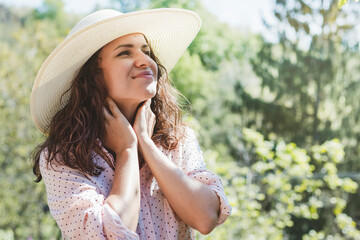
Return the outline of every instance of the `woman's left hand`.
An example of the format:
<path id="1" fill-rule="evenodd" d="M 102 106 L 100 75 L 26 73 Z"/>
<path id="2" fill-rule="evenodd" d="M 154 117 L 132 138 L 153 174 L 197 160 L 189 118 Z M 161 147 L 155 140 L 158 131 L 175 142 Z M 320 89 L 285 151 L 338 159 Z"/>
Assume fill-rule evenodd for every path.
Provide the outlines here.
<path id="1" fill-rule="evenodd" d="M 151 103 L 151 99 L 150 99 L 143 103 L 143 104 L 138 110 L 136 115 L 135 120 L 133 127 L 138 139 L 139 143 L 143 140 L 147 140 L 151 139 L 156 121 L 155 115 L 152 111 L 150 107 Z"/>

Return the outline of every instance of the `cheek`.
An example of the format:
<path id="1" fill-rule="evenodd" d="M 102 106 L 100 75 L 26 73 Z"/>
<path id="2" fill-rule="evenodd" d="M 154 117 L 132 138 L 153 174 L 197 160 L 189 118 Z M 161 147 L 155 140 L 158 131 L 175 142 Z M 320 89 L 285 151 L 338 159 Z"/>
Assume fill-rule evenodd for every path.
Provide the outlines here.
<path id="1" fill-rule="evenodd" d="M 112 88 L 124 85 L 126 83 L 126 79 L 127 77 L 125 73 L 124 69 L 118 66 L 112 66 L 104 68 L 103 69 L 103 75 L 106 86 L 108 89 L 109 90 Z"/>
<path id="2" fill-rule="evenodd" d="M 155 72 L 156 78 L 157 80 L 158 74 L 158 66 L 156 62 L 152 59 L 151 58 L 151 62 L 150 67 L 153 72 L 154 74 Z"/>
<path id="3" fill-rule="evenodd" d="M 123 86 L 124 85 L 120 83 L 119 79 L 116 79 L 113 74 L 104 72 L 104 78 L 105 86 L 109 95 L 109 96 L 114 97 L 117 92 L 121 91 L 121 86 Z"/>
<path id="4" fill-rule="evenodd" d="M 111 75 L 108 71 L 104 70 L 103 71 L 103 79 L 105 83 L 106 88 L 107 88 L 109 92 L 112 87 L 114 83 L 113 82 Z"/>

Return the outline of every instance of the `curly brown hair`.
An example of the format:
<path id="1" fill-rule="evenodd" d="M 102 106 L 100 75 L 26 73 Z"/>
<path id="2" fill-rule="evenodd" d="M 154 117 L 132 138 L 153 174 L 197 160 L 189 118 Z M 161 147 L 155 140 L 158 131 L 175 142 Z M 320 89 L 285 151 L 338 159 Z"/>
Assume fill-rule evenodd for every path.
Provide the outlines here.
<path id="1" fill-rule="evenodd" d="M 42 178 L 39 165 L 41 153 L 46 152 L 46 158 L 48 165 L 55 159 L 62 164 L 74 169 L 77 169 L 85 175 L 98 176 L 104 169 L 93 162 L 92 157 L 94 153 L 98 154 L 103 157 L 108 157 L 102 150 L 99 141 L 103 140 L 105 136 L 105 118 L 102 107 L 106 106 L 106 99 L 108 92 L 104 84 L 103 73 L 99 63 L 100 48 L 96 53 L 94 53 L 78 72 L 67 92 L 71 92 L 68 102 L 61 110 L 56 113 L 47 129 L 48 136 L 44 142 L 34 149 L 32 157 L 34 162 L 33 171 L 37 178 L 35 181 L 40 182 Z M 175 148 L 183 136 L 184 132 L 180 109 L 176 99 L 177 92 L 170 83 L 166 69 L 161 65 L 151 49 L 150 57 L 158 64 L 157 94 L 152 98 L 151 108 L 156 117 L 156 122 L 152 138 L 155 143 L 167 149 L 171 150 Z"/>

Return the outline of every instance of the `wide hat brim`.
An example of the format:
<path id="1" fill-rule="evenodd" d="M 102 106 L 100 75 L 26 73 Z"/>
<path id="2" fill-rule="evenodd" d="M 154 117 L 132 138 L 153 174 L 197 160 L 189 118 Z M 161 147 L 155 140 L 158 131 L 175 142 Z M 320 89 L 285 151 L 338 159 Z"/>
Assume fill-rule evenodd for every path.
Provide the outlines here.
<path id="1" fill-rule="evenodd" d="M 168 72 L 170 71 L 196 36 L 201 26 L 201 20 L 197 14 L 189 10 L 164 8 L 164 9 L 145 10 L 123 14 L 119 12 L 109 9 L 101 10 L 86 17 L 79 22 L 69 34 L 67 38 L 54 49 L 42 65 L 36 77 L 31 94 L 30 106 L 32 118 L 37 128 L 42 132 L 46 133 L 51 120 L 56 113 L 66 105 L 69 97 L 69 93 L 64 94 L 69 88 L 75 76 L 84 63 L 99 49 L 105 45 L 118 37 L 133 33 L 141 33 L 145 35 L 158 59 Z"/>

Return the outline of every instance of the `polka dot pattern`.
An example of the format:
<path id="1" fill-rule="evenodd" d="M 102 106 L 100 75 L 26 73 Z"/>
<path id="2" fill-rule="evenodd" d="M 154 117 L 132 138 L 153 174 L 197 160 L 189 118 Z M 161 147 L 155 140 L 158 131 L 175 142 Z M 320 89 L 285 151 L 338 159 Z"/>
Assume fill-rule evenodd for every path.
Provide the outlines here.
<path id="1" fill-rule="evenodd" d="M 93 160 L 105 169 L 99 176 L 85 176 L 78 171 L 57 163 L 47 166 L 43 152 L 40 161 L 40 168 L 46 187 L 48 203 L 51 215 L 56 221 L 62 233 L 63 239 L 125 239 L 158 240 L 179 239 L 184 240 L 195 239 L 194 231 L 179 218 L 172 209 L 158 185 L 157 181 L 146 164 L 140 170 L 141 209 L 136 233 L 126 228 L 119 217 L 105 201 L 111 189 L 115 171 L 99 156 L 93 154 Z M 219 197 L 221 210 L 218 221 L 218 225 L 224 222 L 231 213 L 231 208 L 224 193 L 220 178 L 207 170 L 202 155 L 200 147 L 192 130 L 188 128 L 186 139 L 181 142 L 175 150 L 169 151 L 160 148 L 162 152 L 186 174 L 190 177 L 210 186 Z"/>

